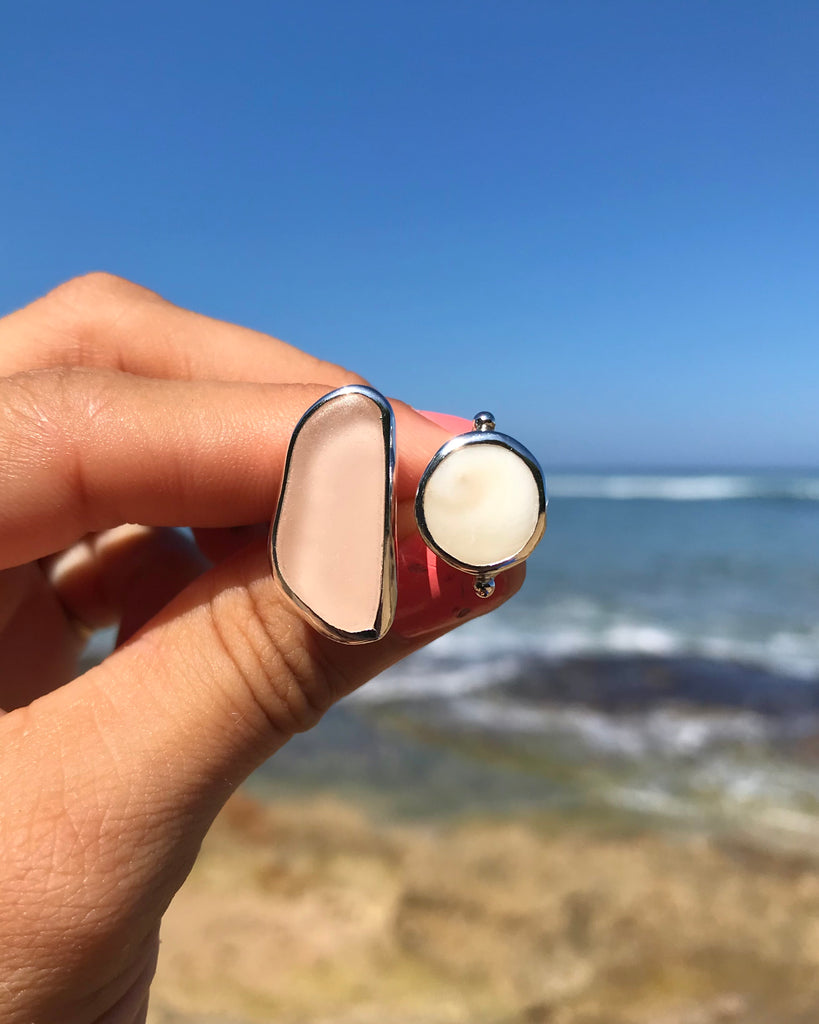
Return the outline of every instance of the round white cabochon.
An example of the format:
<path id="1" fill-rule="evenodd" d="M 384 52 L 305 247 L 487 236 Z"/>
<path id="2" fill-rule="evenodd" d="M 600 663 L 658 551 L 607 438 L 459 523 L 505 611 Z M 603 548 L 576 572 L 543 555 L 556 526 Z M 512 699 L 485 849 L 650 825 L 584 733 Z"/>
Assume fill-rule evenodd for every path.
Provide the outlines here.
<path id="1" fill-rule="evenodd" d="M 423 508 L 428 531 L 437 545 L 458 561 L 474 566 L 489 566 L 514 557 L 528 543 L 536 529 L 540 504 L 537 483 L 528 465 L 514 452 L 496 443 L 486 442 L 467 445 L 447 455 L 429 477 L 423 494 Z"/>

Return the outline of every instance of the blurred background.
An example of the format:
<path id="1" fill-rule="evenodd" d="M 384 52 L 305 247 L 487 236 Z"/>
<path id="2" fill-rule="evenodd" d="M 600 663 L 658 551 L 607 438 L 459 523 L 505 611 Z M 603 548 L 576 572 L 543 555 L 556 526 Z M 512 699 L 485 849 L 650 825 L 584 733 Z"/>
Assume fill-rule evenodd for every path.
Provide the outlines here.
<path id="1" fill-rule="evenodd" d="M 166 923 L 151 1024 L 542 1022 L 553 1024 L 814 1024 L 819 1017 L 819 343 L 819 8 L 811 2 L 451 1 L 41 3 L 3 4 L 0 34 L 0 313 L 10 312 L 73 275 L 102 269 L 136 280 L 179 304 L 268 332 L 365 375 L 381 390 L 420 407 L 468 416 L 485 407 L 539 456 L 550 481 L 549 527 L 521 596 L 494 616 L 461 629 L 367 687 L 262 769 L 223 814 Z"/>

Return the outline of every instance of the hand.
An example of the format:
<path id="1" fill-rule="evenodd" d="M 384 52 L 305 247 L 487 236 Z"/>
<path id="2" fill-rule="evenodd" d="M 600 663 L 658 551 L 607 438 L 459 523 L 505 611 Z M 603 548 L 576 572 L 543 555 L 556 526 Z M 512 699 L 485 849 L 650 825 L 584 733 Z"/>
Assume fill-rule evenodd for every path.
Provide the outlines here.
<path id="1" fill-rule="evenodd" d="M 521 585 L 522 569 L 504 574 L 489 605 L 473 596 L 470 578 L 442 566 L 438 597 L 425 590 L 427 556 L 412 522 L 412 496 L 425 463 L 448 435 L 412 409 L 395 402 L 398 439 L 399 608 L 392 633 L 375 645 L 345 647 L 319 637 L 292 612 L 270 576 L 262 533 L 274 508 L 289 435 L 303 411 L 327 390 L 361 379 L 272 338 L 181 310 L 146 290 L 104 274 L 71 282 L 0 322 L 0 703 L 7 713 L 0 717 L 0 1024 L 134 1024 L 145 1019 L 161 916 L 191 867 L 208 826 L 235 786 L 295 733 L 313 726 L 335 700 L 465 618 L 496 606 Z M 104 663 L 71 681 L 87 630 L 119 621 L 119 647 Z M 169 526 L 193 526 L 196 545 Z"/>

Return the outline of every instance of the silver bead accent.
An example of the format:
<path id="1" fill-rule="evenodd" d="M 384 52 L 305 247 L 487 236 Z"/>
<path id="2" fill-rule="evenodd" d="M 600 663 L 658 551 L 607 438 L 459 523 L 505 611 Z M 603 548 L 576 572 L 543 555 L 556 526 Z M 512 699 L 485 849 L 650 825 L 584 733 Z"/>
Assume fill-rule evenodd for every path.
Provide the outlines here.
<path id="1" fill-rule="evenodd" d="M 483 599 L 491 598 L 495 590 L 495 577 L 479 576 L 474 580 L 473 588 L 477 596 Z"/>
<path id="2" fill-rule="evenodd" d="M 485 432 L 494 431 L 496 426 L 494 415 L 490 412 L 486 411 L 481 411 L 476 414 L 473 420 L 473 431 Z"/>

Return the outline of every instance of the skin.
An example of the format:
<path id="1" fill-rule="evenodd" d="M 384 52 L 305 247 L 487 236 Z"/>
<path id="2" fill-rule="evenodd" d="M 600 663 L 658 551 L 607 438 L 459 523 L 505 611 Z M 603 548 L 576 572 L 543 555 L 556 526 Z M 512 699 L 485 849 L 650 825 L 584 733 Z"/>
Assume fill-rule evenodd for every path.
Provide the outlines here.
<path id="1" fill-rule="evenodd" d="M 270 576 L 263 534 L 276 503 L 288 438 L 303 411 L 327 390 L 363 379 L 267 336 L 179 309 L 148 290 L 107 275 L 96 274 L 70 282 L 0 322 L 0 757 L 0 1024 L 135 1024 L 145 1019 L 162 915 L 187 875 L 208 827 L 237 784 L 296 733 L 312 727 L 336 700 L 459 622 L 497 606 L 522 583 L 522 569 L 505 574 L 492 603 L 478 602 L 463 575 L 441 568 L 436 601 L 418 598 L 417 583 L 428 562 L 412 520 L 412 496 L 423 468 L 448 434 L 408 407 L 394 402 L 398 439 L 399 610 L 393 631 L 377 644 L 349 647 L 320 638 L 296 616 Z M 89 629 L 120 622 L 119 647 L 103 664 L 74 679 L 75 663 Z M 195 545 L 168 527 L 193 526 Z"/>

